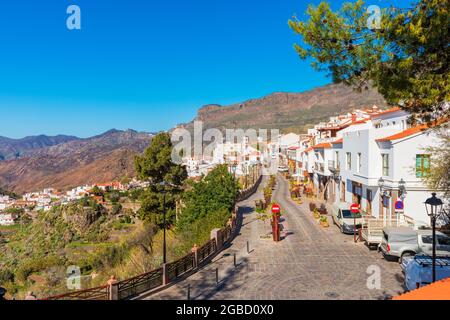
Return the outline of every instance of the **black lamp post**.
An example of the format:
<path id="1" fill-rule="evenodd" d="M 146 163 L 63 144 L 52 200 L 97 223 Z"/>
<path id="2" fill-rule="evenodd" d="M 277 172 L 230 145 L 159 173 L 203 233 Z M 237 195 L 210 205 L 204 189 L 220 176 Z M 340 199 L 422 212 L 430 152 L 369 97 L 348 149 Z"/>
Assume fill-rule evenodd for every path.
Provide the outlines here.
<path id="1" fill-rule="evenodd" d="M 427 211 L 427 215 L 431 218 L 432 230 L 432 282 L 434 283 L 436 280 L 436 221 L 438 217 L 442 211 L 443 204 L 442 200 L 436 197 L 436 193 L 432 193 L 432 197 L 427 199 L 425 202 L 425 206 Z"/>
<path id="2" fill-rule="evenodd" d="M 380 179 L 378 181 L 378 185 L 380 189 L 381 193 L 383 190 L 385 185 L 385 181 L 381 176 Z"/>
<path id="3" fill-rule="evenodd" d="M 162 186 L 163 200 L 163 263 L 166 264 L 167 262 L 167 258 L 166 239 L 166 187 L 167 183 L 164 181 L 159 184 Z"/>

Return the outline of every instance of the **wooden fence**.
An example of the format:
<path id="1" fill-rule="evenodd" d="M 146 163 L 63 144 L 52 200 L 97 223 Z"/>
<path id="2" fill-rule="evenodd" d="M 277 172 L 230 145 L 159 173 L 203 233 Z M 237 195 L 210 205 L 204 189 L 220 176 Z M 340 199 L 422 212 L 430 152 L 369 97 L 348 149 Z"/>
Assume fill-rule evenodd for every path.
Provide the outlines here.
<path id="1" fill-rule="evenodd" d="M 217 238 L 213 238 L 199 248 L 178 260 L 164 265 L 160 268 L 125 280 L 116 282 L 112 284 L 84 290 L 70 292 L 60 295 L 45 298 L 40 300 L 126 300 L 148 292 L 163 290 L 166 286 L 179 280 L 185 276 L 195 272 L 206 263 L 214 256 L 222 250 L 224 244 L 233 238 L 237 224 L 235 211 L 233 217 L 230 224 L 229 224 L 217 233 Z M 261 175 L 254 185 L 250 188 L 240 193 L 236 201 L 239 202 L 246 199 L 255 192 L 262 180 Z"/>

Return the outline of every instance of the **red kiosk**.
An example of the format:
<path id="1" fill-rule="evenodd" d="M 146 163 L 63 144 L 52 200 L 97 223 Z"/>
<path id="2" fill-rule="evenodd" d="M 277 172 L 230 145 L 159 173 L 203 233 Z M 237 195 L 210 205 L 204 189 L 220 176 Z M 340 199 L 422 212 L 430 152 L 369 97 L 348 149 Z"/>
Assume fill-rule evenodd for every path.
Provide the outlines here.
<path id="1" fill-rule="evenodd" d="M 281 210 L 279 205 L 277 204 L 273 204 L 271 208 L 272 214 L 273 214 L 272 221 L 272 229 L 273 239 L 275 242 L 279 242 L 280 240 L 280 212 Z"/>

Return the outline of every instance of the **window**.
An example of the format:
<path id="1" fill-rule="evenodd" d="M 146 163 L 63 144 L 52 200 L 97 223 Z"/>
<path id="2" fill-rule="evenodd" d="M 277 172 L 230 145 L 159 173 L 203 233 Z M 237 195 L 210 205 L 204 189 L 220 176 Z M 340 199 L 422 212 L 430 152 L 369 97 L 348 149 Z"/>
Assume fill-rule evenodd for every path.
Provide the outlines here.
<path id="1" fill-rule="evenodd" d="M 347 152 L 346 155 L 346 168 L 347 170 L 351 170 L 351 165 L 352 167 L 351 160 L 351 153 Z"/>
<path id="2" fill-rule="evenodd" d="M 351 218 L 354 219 L 352 218 L 356 218 L 358 219 L 362 217 L 361 213 L 353 213 L 349 210 L 341 210 L 343 218 L 347 219 Z"/>
<path id="3" fill-rule="evenodd" d="M 423 235 L 422 238 L 422 242 L 425 244 L 432 244 L 432 238 L 433 240 L 432 236 L 428 235 Z"/>
<path id="4" fill-rule="evenodd" d="M 387 154 L 382 154 L 382 175 L 385 176 L 389 176 L 389 155 Z"/>
<path id="5" fill-rule="evenodd" d="M 416 156 L 416 177 L 419 178 L 426 177 L 429 175 L 430 171 L 430 155 L 423 154 L 419 154 L 417 155 Z"/>
<path id="6" fill-rule="evenodd" d="M 357 156 L 357 172 L 360 173 L 361 171 L 362 164 L 361 161 L 361 153 L 358 153 Z"/>
<path id="7" fill-rule="evenodd" d="M 438 244 L 441 245 L 450 246 L 450 237 L 444 236 L 437 235 L 439 236 L 437 236 Z"/>

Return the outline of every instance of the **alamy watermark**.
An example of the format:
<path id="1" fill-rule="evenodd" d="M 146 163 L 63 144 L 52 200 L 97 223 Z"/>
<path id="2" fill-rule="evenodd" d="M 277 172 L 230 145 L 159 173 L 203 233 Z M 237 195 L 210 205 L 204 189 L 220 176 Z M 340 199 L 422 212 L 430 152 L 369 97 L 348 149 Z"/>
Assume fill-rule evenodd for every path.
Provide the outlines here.
<path id="1" fill-rule="evenodd" d="M 66 281 L 66 285 L 69 290 L 80 290 L 81 288 L 81 270 L 79 266 L 72 265 L 72 266 L 67 267 L 66 272 L 66 277 L 67 275 Z"/>
<path id="2" fill-rule="evenodd" d="M 371 290 L 380 290 L 381 288 L 381 269 L 379 266 L 375 265 L 371 265 L 367 268 L 366 273 L 370 276 L 368 276 L 366 284 L 368 289 Z"/>
<path id="3" fill-rule="evenodd" d="M 66 13 L 70 16 L 68 16 L 66 21 L 66 25 L 69 30 L 81 30 L 81 10 L 79 6 L 77 5 L 71 5 L 67 7 Z"/>
<path id="4" fill-rule="evenodd" d="M 377 5 L 371 5 L 367 8 L 366 12 L 370 15 L 369 16 L 367 20 L 367 28 L 371 30 L 377 30 L 381 29 L 381 10 L 379 6 Z"/>

